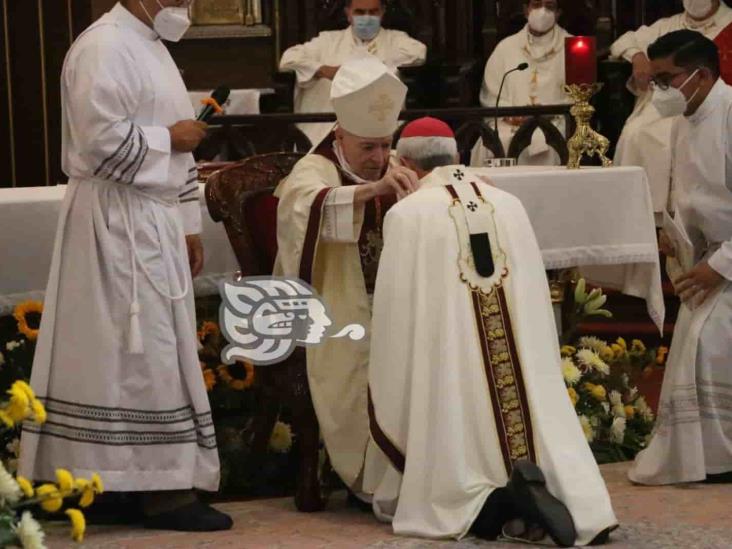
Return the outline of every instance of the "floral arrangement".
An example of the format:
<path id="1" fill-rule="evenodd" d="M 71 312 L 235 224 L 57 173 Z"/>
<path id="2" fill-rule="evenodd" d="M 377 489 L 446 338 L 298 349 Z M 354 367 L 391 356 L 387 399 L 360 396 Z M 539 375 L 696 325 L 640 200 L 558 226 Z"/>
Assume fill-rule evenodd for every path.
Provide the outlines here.
<path id="1" fill-rule="evenodd" d="M 654 415 L 645 398 L 634 385 L 632 381 L 653 365 L 664 365 L 668 348 L 649 349 L 641 340 L 633 339 L 629 348 L 624 338 L 619 338 L 611 344 L 593 336 L 580 337 L 573 345 L 564 344 L 561 349 L 562 361 L 562 372 L 570 399 L 576 410 L 581 426 L 598 462 L 603 463 L 630 460 L 647 445 L 654 425 Z M 575 287 L 573 317 L 569 330 L 574 329 L 584 317 L 600 315 L 610 317 L 612 313 L 603 308 L 607 298 L 598 287 L 587 294 L 584 280 L 580 279 Z"/>
<path id="2" fill-rule="evenodd" d="M 198 330 L 199 360 L 204 381 L 206 385 L 215 423 L 222 471 L 222 492 L 271 497 L 292 493 L 297 469 L 296 457 L 291 451 L 295 437 L 288 422 L 290 412 L 285 403 L 271 434 L 266 455 L 256 456 L 252 450 L 254 431 L 254 418 L 261 412 L 263 392 L 257 384 L 257 369 L 251 363 L 239 362 L 230 365 L 222 364 L 221 353 L 227 343 L 216 321 L 220 302 L 217 298 L 202 298 L 197 301 L 197 316 L 200 320 Z"/>
<path id="3" fill-rule="evenodd" d="M 56 470 L 57 484 L 46 483 L 36 487 L 28 480 L 20 476 L 16 478 L 0 463 L 0 546 L 19 545 L 27 549 L 37 549 L 45 547 L 43 530 L 40 525 L 33 517 L 29 509 L 38 504 L 45 511 L 53 513 L 60 511 L 66 499 L 78 500 L 79 507 L 87 507 L 93 503 L 95 495 L 103 492 L 103 484 L 98 475 L 94 474 L 90 480 L 73 477 L 68 471 L 61 469 Z M 0 432 L 4 433 L 13 430 L 25 420 L 40 424 L 46 422 L 46 412 L 44 406 L 37 398 L 30 386 L 24 380 L 16 380 L 7 392 L 9 398 L 0 405 Z M 69 508 L 64 512 L 71 522 L 73 539 L 79 542 L 83 540 L 85 529 L 85 517 L 79 509 Z"/>

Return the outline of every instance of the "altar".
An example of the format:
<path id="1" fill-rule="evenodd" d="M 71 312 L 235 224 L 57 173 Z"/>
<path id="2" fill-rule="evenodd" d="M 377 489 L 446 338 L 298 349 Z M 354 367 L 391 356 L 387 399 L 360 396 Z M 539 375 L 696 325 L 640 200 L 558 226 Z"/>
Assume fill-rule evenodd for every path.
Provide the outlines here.
<path id="1" fill-rule="evenodd" d="M 493 185 L 517 196 L 525 206 L 536 234 L 547 270 L 579 267 L 588 280 L 646 300 L 649 314 L 659 329 L 663 325 L 664 309 L 657 244 L 649 189 L 644 171 L 639 168 L 586 168 L 572 171 L 562 167 L 523 166 L 510 168 L 478 168 L 477 172 Z M 37 187 L 0 189 L 0 246 L 2 266 L 0 270 L 0 316 L 10 313 L 14 305 L 26 299 L 42 300 L 48 276 L 59 208 L 66 189 L 65 185 L 51 187 Z M 205 257 L 204 272 L 193 281 L 196 296 L 216 295 L 220 280 L 233 274 L 239 269 L 222 224 L 215 223 L 208 213 L 200 185 Z"/>

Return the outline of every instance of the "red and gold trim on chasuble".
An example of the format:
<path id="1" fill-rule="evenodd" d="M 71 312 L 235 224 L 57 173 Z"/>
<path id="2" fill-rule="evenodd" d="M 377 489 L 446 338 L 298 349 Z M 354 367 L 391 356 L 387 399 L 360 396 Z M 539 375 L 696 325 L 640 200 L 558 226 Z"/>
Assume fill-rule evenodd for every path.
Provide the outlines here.
<path id="1" fill-rule="evenodd" d="M 489 293 L 469 287 L 471 295 L 486 376 L 497 434 L 507 474 L 510 475 L 517 460 L 526 459 L 536 463 L 536 454 L 528 399 L 522 374 L 520 360 L 515 341 L 505 290 L 502 282 Z M 448 184 L 446 188 L 454 201 L 460 202 L 459 194 Z M 470 183 L 480 200 L 486 201 L 476 184 Z"/>

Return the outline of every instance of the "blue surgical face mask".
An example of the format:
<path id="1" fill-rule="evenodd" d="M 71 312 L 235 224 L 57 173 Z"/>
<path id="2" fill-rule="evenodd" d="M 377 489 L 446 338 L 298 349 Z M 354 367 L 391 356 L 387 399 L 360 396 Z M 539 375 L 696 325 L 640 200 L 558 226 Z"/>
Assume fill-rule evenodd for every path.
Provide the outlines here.
<path id="1" fill-rule="evenodd" d="M 378 33 L 381 27 L 381 19 L 379 16 L 369 15 L 353 15 L 353 27 L 355 35 L 360 39 L 365 41 L 372 40 Z"/>

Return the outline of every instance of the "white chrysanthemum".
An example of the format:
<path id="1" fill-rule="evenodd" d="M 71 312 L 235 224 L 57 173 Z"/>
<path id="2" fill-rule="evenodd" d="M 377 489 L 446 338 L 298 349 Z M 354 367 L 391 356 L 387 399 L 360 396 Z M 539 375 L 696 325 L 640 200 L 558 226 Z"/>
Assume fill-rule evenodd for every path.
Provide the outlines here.
<path id="1" fill-rule="evenodd" d="M 612 415 L 617 418 L 626 418 L 626 415 L 625 408 L 622 404 L 612 405 Z"/>
<path id="2" fill-rule="evenodd" d="M 590 370 L 596 371 L 604 375 L 608 375 L 610 371 L 609 367 L 600 357 L 597 353 L 589 349 L 580 349 L 576 355 L 581 364 L 582 364 Z"/>
<path id="3" fill-rule="evenodd" d="M 590 349 L 594 351 L 599 354 L 608 347 L 606 343 L 598 338 L 594 336 L 584 336 L 579 339 L 578 346 L 582 348 Z"/>
<path id="4" fill-rule="evenodd" d="M 635 402 L 635 407 L 639 414 L 645 421 L 650 423 L 654 421 L 654 416 L 653 412 L 646 402 L 644 397 L 640 396 Z"/>
<path id="5" fill-rule="evenodd" d="M 6 445 L 6 450 L 11 454 L 16 457 L 20 456 L 19 455 L 20 447 L 20 439 L 17 437 L 10 442 Z"/>
<path id="6" fill-rule="evenodd" d="M 571 358 L 565 357 L 562 361 L 561 367 L 563 376 L 566 383 L 571 386 L 575 385 L 581 378 L 582 374 L 580 370 L 575 365 Z"/>
<path id="7" fill-rule="evenodd" d="M 6 502 L 15 503 L 19 500 L 22 494 L 21 489 L 11 474 L 10 474 L 0 462 L 0 499 Z"/>
<path id="8" fill-rule="evenodd" d="M 21 346 L 21 343 L 18 341 L 11 341 L 6 344 L 6 350 L 10 352 L 11 352 L 15 349 Z"/>
<path id="9" fill-rule="evenodd" d="M 272 451 L 279 453 L 286 453 L 291 449 L 293 436 L 291 427 L 287 424 L 279 421 L 275 424 L 269 442 L 269 446 Z"/>
<path id="10" fill-rule="evenodd" d="M 623 384 L 623 386 L 627 387 L 629 384 L 629 377 L 627 373 L 623 373 L 621 377 L 621 380 Z"/>
<path id="11" fill-rule="evenodd" d="M 611 438 L 614 443 L 622 444 L 625 437 L 626 425 L 626 419 L 623 417 L 616 417 L 613 421 L 611 428 Z"/>
<path id="12" fill-rule="evenodd" d="M 44 539 L 45 535 L 39 523 L 34 519 L 29 511 L 24 511 L 20 520 L 13 528 L 14 533 L 15 533 L 24 549 L 45 549 Z"/>
<path id="13" fill-rule="evenodd" d="M 610 402 L 613 406 L 622 405 L 622 396 L 620 392 L 616 390 L 612 390 L 609 394 L 609 398 L 608 396 Z"/>
<path id="14" fill-rule="evenodd" d="M 588 442 L 592 442 L 594 440 L 595 434 L 594 430 L 591 424 L 589 419 L 584 415 L 580 415 L 579 418 L 580 423 L 585 436 Z"/>
<path id="15" fill-rule="evenodd" d="M 604 401 L 602 403 L 601 401 L 601 406 L 606 414 L 609 413 L 610 409 L 610 405 L 608 402 Z"/>
<path id="16" fill-rule="evenodd" d="M 637 387 L 631 387 L 629 391 L 628 398 L 628 402 L 633 402 L 638 395 L 638 391 Z"/>

